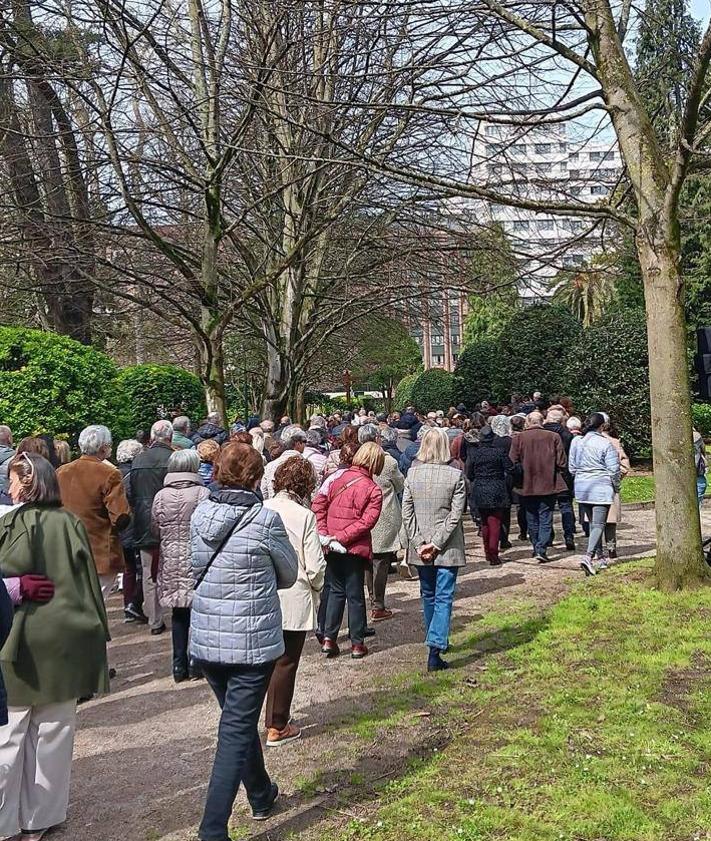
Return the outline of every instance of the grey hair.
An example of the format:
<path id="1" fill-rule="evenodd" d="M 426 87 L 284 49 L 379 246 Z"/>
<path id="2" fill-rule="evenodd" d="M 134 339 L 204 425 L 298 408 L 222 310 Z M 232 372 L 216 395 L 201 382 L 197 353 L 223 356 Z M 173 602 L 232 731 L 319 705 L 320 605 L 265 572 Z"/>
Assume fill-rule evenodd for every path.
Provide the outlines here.
<path id="1" fill-rule="evenodd" d="M 323 437 L 320 428 L 314 428 L 309 430 L 305 433 L 306 437 L 306 442 L 309 446 L 317 448 L 321 446 L 323 442 Z"/>
<path id="2" fill-rule="evenodd" d="M 380 433 L 381 441 L 385 444 L 395 445 L 397 443 L 398 435 L 397 430 L 391 427 L 387 426 L 380 429 Z"/>
<path id="3" fill-rule="evenodd" d="M 495 435 L 502 437 L 506 437 L 511 435 L 511 425 L 510 418 L 505 415 L 497 415 L 490 419 L 490 426 Z"/>
<path id="4" fill-rule="evenodd" d="M 565 412 L 562 408 L 551 407 L 548 411 L 546 417 L 546 421 L 549 423 L 561 423 L 565 416 Z"/>
<path id="5" fill-rule="evenodd" d="M 4 425 L 0 425 L 0 443 L 7 445 L 11 444 L 12 440 L 12 432 L 9 426 Z"/>
<path id="6" fill-rule="evenodd" d="M 358 432 L 358 440 L 360 444 L 371 442 L 378 443 L 380 436 L 380 431 L 376 424 L 370 423 L 366 423 L 359 427 Z"/>
<path id="7" fill-rule="evenodd" d="M 96 455 L 105 447 L 110 447 L 112 443 L 112 438 L 110 430 L 106 426 L 100 425 L 91 425 L 83 429 L 79 436 L 78 443 L 81 453 L 85 455 Z"/>
<path id="8" fill-rule="evenodd" d="M 154 423 L 151 428 L 151 440 L 160 441 L 167 443 L 171 443 L 173 432 L 173 425 L 170 421 L 164 420 L 159 420 Z"/>
<path id="9" fill-rule="evenodd" d="M 542 427 L 544 420 L 542 413 L 535 411 L 530 413 L 526 417 L 526 429 Z"/>
<path id="10" fill-rule="evenodd" d="M 173 430 L 182 433 L 187 433 L 190 428 L 190 419 L 186 416 L 179 416 L 173 419 Z"/>
<path id="11" fill-rule="evenodd" d="M 326 428 L 326 421 L 324 417 L 318 414 L 314 415 L 310 418 L 310 426 L 313 428 Z"/>
<path id="12" fill-rule="evenodd" d="M 261 454 L 264 452 L 265 440 L 264 430 L 258 426 L 251 429 L 249 432 L 252 438 L 252 444 L 255 450 Z"/>
<path id="13" fill-rule="evenodd" d="M 300 426 L 292 424 L 284 428 L 281 434 L 281 440 L 287 449 L 293 449 L 293 444 L 300 442 L 307 442 L 306 434 Z"/>
<path id="14" fill-rule="evenodd" d="M 134 439 L 126 439 L 119 442 L 116 451 L 116 459 L 117 463 L 129 463 L 144 449 L 140 442 Z"/>
<path id="15" fill-rule="evenodd" d="M 222 421 L 220 414 L 217 412 L 210 412 L 207 416 L 207 421 L 208 421 L 216 425 L 220 425 Z"/>
<path id="16" fill-rule="evenodd" d="M 271 433 L 274 429 L 274 422 L 270 420 L 265 420 L 260 423 L 261 429 L 266 433 Z"/>
<path id="17" fill-rule="evenodd" d="M 427 424 L 422 424 L 418 430 L 416 440 L 421 441 L 428 430 L 434 428 L 426 425 Z"/>
<path id="18" fill-rule="evenodd" d="M 196 450 L 192 449 L 183 449 L 173 452 L 168 461 L 167 470 L 172 473 L 197 473 L 200 465 L 200 458 Z"/>

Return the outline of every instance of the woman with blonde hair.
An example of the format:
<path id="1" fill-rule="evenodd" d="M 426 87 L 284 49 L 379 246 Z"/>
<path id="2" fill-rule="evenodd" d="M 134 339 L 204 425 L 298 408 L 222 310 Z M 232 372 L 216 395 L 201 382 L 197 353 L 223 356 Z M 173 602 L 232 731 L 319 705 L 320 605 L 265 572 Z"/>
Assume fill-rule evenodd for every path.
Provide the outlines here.
<path id="1" fill-rule="evenodd" d="M 312 509 L 316 515 L 321 542 L 326 552 L 327 568 L 326 576 L 329 589 L 328 602 L 326 608 L 322 652 L 329 658 L 337 656 L 340 652 L 337 642 L 346 603 L 348 604 L 348 620 L 352 659 L 361 659 L 369 653 L 364 643 L 366 628 L 366 608 L 364 594 L 365 565 L 373 559 L 371 532 L 381 513 L 383 493 L 372 477 L 380 474 L 384 465 L 385 455 L 381 447 L 372 441 L 360 446 L 353 459 L 352 466 L 330 484 L 327 491 L 316 495 L 312 503 Z"/>
<path id="2" fill-rule="evenodd" d="M 425 642 L 429 649 L 428 672 L 449 668 L 439 654 L 448 648 L 450 623 L 458 571 L 466 562 L 465 546 L 462 519 L 466 503 L 466 486 L 462 471 L 450 465 L 450 449 L 446 430 L 433 427 L 425 433 L 422 439 L 417 463 L 411 468 L 405 481 L 403 500 L 403 521 L 408 540 L 408 563 L 416 567 L 419 577 L 426 638 Z"/>
<path id="3" fill-rule="evenodd" d="M 265 448 L 265 437 L 264 432 L 258 425 L 249 430 L 249 434 L 252 439 L 252 445 L 266 463 Z"/>

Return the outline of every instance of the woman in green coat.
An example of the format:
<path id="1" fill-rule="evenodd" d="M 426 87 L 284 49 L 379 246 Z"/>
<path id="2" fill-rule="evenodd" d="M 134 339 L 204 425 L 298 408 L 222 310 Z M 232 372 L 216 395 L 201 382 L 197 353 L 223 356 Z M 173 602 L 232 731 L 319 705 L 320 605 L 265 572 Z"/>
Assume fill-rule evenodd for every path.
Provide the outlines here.
<path id="1" fill-rule="evenodd" d="M 10 634 L 0 652 L 0 663 L 8 697 L 8 724 L 0 728 L 0 765 L 4 771 L 0 783 L 0 838 L 21 833 L 24 841 L 39 841 L 47 830 L 66 821 L 75 726 L 77 698 L 109 690 L 106 644 L 109 637 L 106 613 L 86 531 L 79 520 L 61 507 L 61 496 L 53 466 L 40 455 L 24 453 L 15 457 L 9 465 L 9 493 L 17 507 L 0 519 L 0 574 L 5 577 L 34 573 L 47 576 L 55 585 L 54 599 L 44 605 L 29 601 L 18 606 Z"/>

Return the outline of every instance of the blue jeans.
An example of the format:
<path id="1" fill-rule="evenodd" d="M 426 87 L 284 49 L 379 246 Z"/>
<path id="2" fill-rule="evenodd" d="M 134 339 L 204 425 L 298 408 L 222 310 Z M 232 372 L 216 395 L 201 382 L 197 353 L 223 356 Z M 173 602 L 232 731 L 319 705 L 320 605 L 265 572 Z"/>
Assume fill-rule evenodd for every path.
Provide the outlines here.
<path id="1" fill-rule="evenodd" d="M 706 476 L 697 476 L 696 483 L 697 481 L 697 494 L 699 507 L 700 507 L 704 498 L 707 485 L 707 480 Z"/>
<path id="2" fill-rule="evenodd" d="M 258 723 L 263 703 L 275 662 L 252 666 L 242 665 L 224 665 L 200 661 L 201 668 L 222 709 L 218 732 L 218 742 L 203 817 L 199 831 L 200 841 L 229 841 L 228 824 L 240 782 L 244 784 L 249 802 L 253 809 L 266 808 L 271 795 L 271 781 L 265 769 L 261 744 L 258 732 Z"/>
<path id="3" fill-rule="evenodd" d="M 522 497 L 526 511 L 528 534 L 535 554 L 545 554 L 547 549 L 551 542 L 552 536 L 553 511 L 556 498 L 554 494 L 549 496 L 530 496 Z"/>
<path id="4" fill-rule="evenodd" d="M 564 491 L 556 495 L 556 499 L 560 512 L 564 537 L 566 541 L 574 539 L 576 525 L 575 516 L 573 508 L 573 500 L 571 491 Z"/>
<path id="5" fill-rule="evenodd" d="M 420 582 L 420 587 L 426 637 L 425 642 L 427 646 L 443 650 L 448 647 L 450 624 L 455 590 L 458 571 L 458 567 L 437 567 L 433 565 L 417 566 Z"/>

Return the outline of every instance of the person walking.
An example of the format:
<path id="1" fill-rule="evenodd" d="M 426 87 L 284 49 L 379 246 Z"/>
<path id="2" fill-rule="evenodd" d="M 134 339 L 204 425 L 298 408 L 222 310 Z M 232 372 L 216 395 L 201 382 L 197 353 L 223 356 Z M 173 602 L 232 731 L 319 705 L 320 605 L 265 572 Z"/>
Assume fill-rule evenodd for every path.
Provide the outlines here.
<path id="1" fill-rule="evenodd" d="M 229 434 L 222 425 L 222 419 L 218 412 L 211 412 L 198 428 L 196 432 L 192 434 L 191 439 L 195 446 L 199 445 L 202 441 L 214 440 L 220 447 L 229 440 Z"/>
<path id="2" fill-rule="evenodd" d="M 596 568 L 593 560 L 596 549 L 602 541 L 609 511 L 620 482 L 620 462 L 617 450 L 613 443 L 602 434 L 607 418 L 601 413 L 592 413 L 588 419 L 582 436 L 574 439 L 571 447 L 569 469 L 574 478 L 575 495 L 590 525 L 587 550 L 580 564 L 586 575 L 595 575 L 598 569 L 604 569 L 607 565 L 607 555 L 605 550 L 601 561 Z"/>
<path id="3" fill-rule="evenodd" d="M 707 484 L 707 465 L 705 445 L 703 437 L 698 430 L 694 429 L 693 434 L 694 456 L 696 472 L 696 483 L 698 504 L 700 509 L 706 492 Z M 621 465 L 624 470 L 624 465 L 621 458 Z M 626 474 L 622 473 L 623 477 Z"/>
<path id="4" fill-rule="evenodd" d="M 172 421 L 173 427 L 172 445 L 176 449 L 194 449 L 196 445 L 190 437 L 190 419 L 186 416 L 178 416 Z"/>
<path id="5" fill-rule="evenodd" d="M 312 469 L 306 460 L 297 456 L 289 459 L 277 470 L 274 481 L 275 496 L 265 502 L 265 507 L 279 514 L 298 559 L 297 580 L 292 587 L 279 591 L 285 652 L 276 662 L 267 693 L 265 720 L 267 731 L 266 746 L 277 747 L 301 737 L 301 730 L 290 722 L 296 677 L 307 633 L 315 629 L 320 593 L 323 587 L 326 568 L 326 563 L 320 543 L 316 518 L 309 506 L 316 482 Z"/>
<path id="6" fill-rule="evenodd" d="M 124 615 L 124 622 L 147 624 L 148 620 L 143 611 L 142 569 L 140 551 L 135 545 L 134 539 L 133 516 L 130 523 L 119 532 L 119 538 L 124 558 L 123 581 Z M 137 439 L 127 439 L 120 442 L 116 449 L 116 460 L 126 494 L 128 498 L 130 492 L 129 483 L 129 476 L 134 458 L 143 451 L 143 447 Z"/>
<path id="7" fill-rule="evenodd" d="M 622 519 L 622 507 L 619 485 L 615 491 L 612 505 L 609 510 L 604 532 L 604 540 L 609 560 L 616 560 L 618 556 L 617 551 L 617 527 Z M 631 470 L 630 460 L 616 431 L 606 413 L 601 413 L 607 419 L 603 429 L 603 436 L 611 442 L 617 451 L 620 464 L 620 485 L 622 480 Z M 598 554 L 602 555 L 602 547 L 598 544 Z"/>
<path id="8" fill-rule="evenodd" d="M 196 449 L 198 453 L 200 461 L 198 472 L 205 486 L 208 488 L 213 481 L 215 470 L 215 463 L 219 457 L 220 447 L 215 440 L 209 439 L 198 444 Z"/>
<path id="9" fill-rule="evenodd" d="M 547 551 L 552 538 L 552 518 L 556 495 L 567 488 L 564 475 L 567 464 L 564 448 L 560 437 L 557 433 L 543 429 L 543 414 L 534 410 L 526 417 L 526 429 L 513 439 L 510 457 L 516 473 L 516 464 L 522 472 L 519 494 L 523 499 L 526 514 L 528 534 L 532 544 L 532 555 L 540 563 L 550 562 Z"/>
<path id="10" fill-rule="evenodd" d="M 35 841 L 66 821 L 78 698 L 109 690 L 106 644 L 110 637 L 103 598 L 87 532 L 80 519 L 61 507 L 60 489 L 55 470 L 48 461 L 39 455 L 27 453 L 14 457 L 9 466 L 9 491 L 16 508 L 3 517 L 0 532 L 0 573 L 3 577 L 45 574 L 54 585 L 54 598 L 43 604 L 23 600 L 17 608 L 13 625 L 0 654 L 8 704 L 8 723 L 0 728 L 0 837 L 21 836 L 24 841 Z"/>
<path id="11" fill-rule="evenodd" d="M 501 566 L 499 551 L 501 532 L 505 510 L 510 508 L 510 500 L 507 482 L 512 469 L 512 465 L 507 452 L 496 443 L 497 437 L 491 428 L 485 426 L 479 433 L 479 446 L 471 449 L 466 467 L 470 488 L 471 509 L 478 511 L 486 559 L 491 566 Z"/>
<path id="12" fill-rule="evenodd" d="M 168 462 L 164 486 L 155 496 L 152 506 L 152 532 L 160 540 L 157 582 L 158 597 L 161 607 L 172 611 L 172 670 L 174 682 L 179 683 L 191 677 L 199 677 L 198 671 L 190 668 L 188 653 L 190 621 L 190 612 L 193 596 L 193 582 L 190 549 L 190 524 L 192 515 L 199 502 L 210 495 L 198 472 L 199 466 L 199 455 L 194 449 L 181 449 L 172 453 Z"/>
<path id="13" fill-rule="evenodd" d="M 404 488 L 404 478 L 395 459 L 388 453 L 383 450 L 385 455 L 383 467 L 380 473 L 374 476 L 374 480 L 381 489 L 383 498 L 380 516 L 371 533 L 373 552 L 372 568 L 366 568 L 366 583 L 370 600 L 372 621 L 382 621 L 392 618 L 392 611 L 387 609 L 385 603 L 385 595 L 390 566 L 397 563 L 397 554 L 401 547 L 399 535 L 402 524 L 401 496 Z M 366 444 L 370 441 L 380 444 L 382 439 L 389 438 L 395 448 L 396 433 L 393 429 L 377 427 L 372 424 L 367 424 L 359 428 L 359 441 Z"/>
<path id="14" fill-rule="evenodd" d="M 60 467 L 56 474 L 64 507 L 81 520 L 88 534 L 94 560 L 104 596 L 108 596 L 115 583 L 117 575 L 124 567 L 124 559 L 118 533 L 131 523 L 131 511 L 122 481 L 121 472 L 107 462 L 112 452 L 111 434 L 107 427 L 99 425 L 87 426 L 80 434 L 78 441 L 81 458 Z"/>
<path id="15" fill-rule="evenodd" d="M 576 525 L 573 507 L 573 478 L 567 468 L 562 472 L 567 488 L 556 495 L 555 503 L 559 506 L 566 550 L 575 552 L 575 531 Z M 565 413 L 562 407 L 553 407 L 548 410 L 543 428 L 559 435 L 564 448 L 567 461 L 573 435 L 563 423 L 565 419 Z"/>
<path id="16" fill-rule="evenodd" d="M 382 472 L 385 454 L 377 444 L 370 442 L 359 447 L 353 459 L 352 467 L 330 483 L 326 492 L 315 495 L 312 506 L 326 553 L 327 567 L 326 579 L 329 589 L 326 611 L 322 651 L 329 659 L 340 654 L 337 640 L 347 602 L 348 620 L 352 659 L 361 659 L 369 653 L 364 641 L 367 624 L 364 591 L 365 566 L 372 560 L 372 547 L 371 532 L 378 520 L 382 507 L 382 491 L 372 478 Z"/>
<path id="17" fill-rule="evenodd" d="M 526 512 L 523 500 L 519 493 L 522 482 L 523 475 L 522 468 L 513 466 L 511 477 L 512 497 L 512 503 L 516 505 L 517 513 L 517 523 L 519 531 L 518 539 L 525 542 L 528 538 L 528 529 Z M 511 431 L 511 444 L 513 447 L 513 441 L 525 428 L 526 417 L 521 414 L 517 414 L 510 417 Z M 511 447 L 509 451 L 509 457 L 511 452 Z"/>
<path id="18" fill-rule="evenodd" d="M 287 459 L 294 456 L 305 457 L 304 452 L 307 440 L 306 432 L 298 425 L 290 424 L 284 428 L 281 434 L 281 442 L 285 448 L 281 455 L 266 465 L 261 485 L 261 492 L 264 499 L 267 499 L 274 495 L 273 482 L 276 471 Z M 318 479 L 312 462 L 309 462 L 314 470 L 314 476 Z"/>
<path id="19" fill-rule="evenodd" d="M 448 436 L 444 430 L 434 427 L 425 433 L 422 440 L 417 464 L 412 467 L 405 481 L 403 496 L 403 523 L 408 539 L 408 563 L 416 568 L 419 576 L 425 631 L 425 643 L 429 650 L 427 671 L 436 671 L 448 668 L 448 663 L 441 658 L 441 653 L 448 649 L 451 618 L 458 571 L 466 562 L 464 535 L 462 517 L 466 504 L 466 484 L 461 471 L 449 465 L 450 451 Z"/>
<path id="20" fill-rule="evenodd" d="M 298 559 L 279 515 L 264 506 L 258 493 L 264 470 L 263 460 L 250 444 L 229 443 L 222 449 L 216 476 L 220 489 L 198 504 L 191 521 L 191 557 L 195 584 L 192 603 L 190 651 L 212 689 L 222 710 L 215 757 L 199 832 L 200 841 L 229 841 L 228 824 L 239 785 L 244 784 L 254 819 L 266 820 L 278 795 L 278 788 L 271 780 L 265 768 L 257 724 L 275 663 L 285 652 L 278 590 L 294 586 L 298 573 Z"/>
<path id="21" fill-rule="evenodd" d="M 512 440 L 512 433 L 511 418 L 503 413 L 490 418 L 490 426 L 494 436 L 492 446 L 503 452 L 509 458 Z M 499 548 L 503 551 L 513 548 L 510 539 L 511 509 L 513 498 L 513 477 L 510 467 L 506 479 L 508 499 L 508 504 L 501 509 L 502 513 Z"/>
<path id="22" fill-rule="evenodd" d="M 128 493 L 129 502 L 133 510 L 134 546 L 140 550 L 144 601 L 144 608 L 152 635 L 160 635 L 166 630 L 156 584 L 158 565 L 158 538 L 153 534 L 151 517 L 154 498 L 162 488 L 168 469 L 168 462 L 173 452 L 171 444 L 173 432 L 172 424 L 168 421 L 163 420 L 155 422 L 151 429 L 151 442 L 149 447 L 135 457 L 129 474 Z"/>

